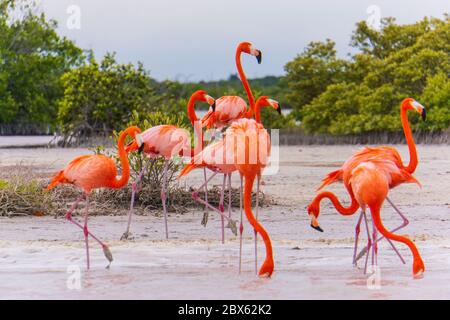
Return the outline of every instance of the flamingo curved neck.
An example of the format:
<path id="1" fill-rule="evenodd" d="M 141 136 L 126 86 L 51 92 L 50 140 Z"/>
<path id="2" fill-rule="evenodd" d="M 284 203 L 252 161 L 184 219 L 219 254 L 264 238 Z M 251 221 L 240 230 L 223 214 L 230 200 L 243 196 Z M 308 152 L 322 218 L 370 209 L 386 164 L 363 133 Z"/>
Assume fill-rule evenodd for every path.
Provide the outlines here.
<path id="1" fill-rule="evenodd" d="M 407 172 L 411 173 L 411 174 L 416 170 L 418 163 L 417 153 L 415 144 L 414 140 L 407 115 L 407 109 L 405 103 L 402 103 L 400 112 L 402 125 L 407 143 L 409 151 L 410 157 L 410 161 L 407 167 L 406 168 Z"/>
<path id="2" fill-rule="evenodd" d="M 255 118 L 256 122 L 261 124 L 261 108 L 268 107 L 270 106 L 266 105 L 262 105 L 262 104 L 259 99 L 258 101 L 257 99 L 254 109 Z"/>
<path id="3" fill-rule="evenodd" d="M 254 96 L 253 96 L 249 83 L 242 67 L 241 60 L 241 56 L 242 52 L 241 48 L 238 48 L 235 59 L 236 59 L 236 64 L 239 76 L 246 92 L 249 102 L 249 109 L 246 114 L 246 117 L 250 117 L 253 115 L 253 111 L 255 104 Z"/>
<path id="4" fill-rule="evenodd" d="M 191 97 L 188 103 L 188 116 L 192 125 L 193 126 L 196 137 L 196 146 L 192 148 L 191 149 L 191 156 L 193 156 L 200 152 L 203 148 L 204 147 L 203 134 L 202 126 L 201 122 L 198 118 L 195 111 L 195 103 L 200 100 L 196 97 Z"/>
<path id="5" fill-rule="evenodd" d="M 333 193 L 326 191 L 319 193 L 319 195 L 314 199 L 314 203 L 320 204 L 320 201 L 325 198 L 327 198 L 332 202 L 336 209 L 341 215 L 345 215 L 345 216 L 354 214 L 357 210 L 359 207 L 359 205 L 352 193 L 350 193 L 351 199 L 351 203 L 349 207 L 344 207 Z"/>
<path id="6" fill-rule="evenodd" d="M 118 152 L 121 165 L 122 169 L 122 174 L 120 178 L 121 179 L 114 179 L 112 188 L 121 188 L 127 184 L 130 176 L 130 168 L 128 159 L 127 154 L 125 151 L 125 147 L 124 146 L 126 137 L 128 136 L 131 129 L 132 128 L 128 128 L 121 133 L 119 137 L 118 146 Z"/>
<path id="7" fill-rule="evenodd" d="M 248 175 L 244 175 L 245 179 L 244 190 L 244 210 L 247 218 L 249 222 L 254 228 L 261 236 L 265 244 L 266 249 L 266 253 L 265 264 L 269 263 L 273 257 L 273 251 L 271 241 L 269 236 L 267 232 L 261 224 L 255 218 L 251 208 L 252 206 L 251 201 L 251 197 L 255 176 Z"/>

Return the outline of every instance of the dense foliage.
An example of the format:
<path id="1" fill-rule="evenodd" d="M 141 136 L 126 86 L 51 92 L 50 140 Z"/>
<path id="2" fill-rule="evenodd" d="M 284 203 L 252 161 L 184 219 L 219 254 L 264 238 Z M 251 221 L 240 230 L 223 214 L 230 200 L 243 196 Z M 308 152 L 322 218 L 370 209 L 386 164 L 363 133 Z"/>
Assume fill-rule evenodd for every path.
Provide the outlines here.
<path id="1" fill-rule="evenodd" d="M 398 25 L 393 18 L 384 19 L 380 31 L 371 30 L 365 22 L 359 22 L 353 34 L 351 44 L 359 51 L 348 60 L 337 58 L 333 42 L 328 40 L 324 43 L 311 43 L 302 54 L 286 65 L 287 76 L 284 80 L 291 90 L 287 97 L 295 109 L 297 119 L 302 120 L 302 125 L 305 130 L 312 133 L 355 134 L 385 130 L 396 131 L 401 129 L 399 118 L 399 104 L 404 97 L 413 97 L 427 106 L 429 112 L 428 122 L 419 124 L 421 129 L 429 131 L 441 130 L 450 127 L 450 20 L 447 15 L 444 20 L 426 18 L 414 24 L 408 25 Z M 411 120 L 416 123 L 419 117 L 415 116 Z"/>
<path id="2" fill-rule="evenodd" d="M 55 22 L 46 20 L 44 15 L 38 15 L 33 13 L 32 7 L 27 6 L 28 1 L 10 1 L 0 0 L 0 124 L 8 123 L 17 124 L 49 124 L 54 125 L 58 109 L 57 102 L 63 95 L 61 76 L 72 68 L 80 65 L 83 59 L 83 51 L 77 47 L 69 40 L 58 35 L 55 30 Z M 10 14 L 14 10 L 22 12 L 20 16 L 16 17 Z"/>
<path id="3" fill-rule="evenodd" d="M 411 25 L 398 25 L 393 18 L 384 18 L 380 32 L 369 28 L 365 22 L 358 23 L 350 41 L 356 54 L 345 59 L 338 57 L 333 40 L 311 43 L 294 59 L 285 65 L 286 77 L 271 77 L 249 80 L 255 97 L 265 94 L 279 101 L 283 107 L 293 109 L 291 114 L 281 117 L 269 109 L 262 110 L 264 125 L 272 128 L 301 127 L 311 133 L 327 133 L 342 135 L 379 131 L 399 131 L 398 107 L 401 100 L 409 95 L 428 107 L 428 122 L 419 122 L 417 116 L 410 117 L 413 125 L 425 131 L 439 131 L 450 127 L 450 18 L 446 15 L 443 19 L 427 18 Z M 116 61 L 114 54 L 109 54 L 97 61 L 91 52 L 85 52 L 69 40 L 57 34 L 55 22 L 36 12 L 31 0 L 0 0 L 0 133 L 3 126 L 18 127 L 32 125 L 62 132 L 67 138 L 110 133 L 127 125 L 134 114 L 151 117 L 158 114 L 175 118 L 185 126 L 189 126 L 186 114 L 186 105 L 189 97 L 195 90 L 204 89 L 215 98 L 226 95 L 239 95 L 245 98 L 246 94 L 237 75 L 232 75 L 226 80 L 209 82 L 183 83 L 172 81 L 156 82 L 142 65 L 121 64 Z"/>

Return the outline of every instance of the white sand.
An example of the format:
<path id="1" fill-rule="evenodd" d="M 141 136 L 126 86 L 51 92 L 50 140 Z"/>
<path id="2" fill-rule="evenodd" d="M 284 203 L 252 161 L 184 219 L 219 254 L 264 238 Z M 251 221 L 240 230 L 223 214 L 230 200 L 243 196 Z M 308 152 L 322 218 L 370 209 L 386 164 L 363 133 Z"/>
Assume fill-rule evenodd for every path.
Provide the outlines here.
<path id="1" fill-rule="evenodd" d="M 314 195 L 322 177 L 342 163 L 358 147 L 352 146 L 312 147 L 299 146 L 281 148 L 281 171 L 275 176 L 264 177 L 263 191 L 275 197 L 280 205 L 260 210 L 260 219 L 272 237 L 275 256 L 276 269 L 272 279 L 259 279 L 254 274 L 252 229 L 245 223 L 243 274 L 237 274 L 238 240 L 227 228 L 225 246 L 220 243 L 220 221 L 212 212 L 207 229 L 200 226 L 201 212 L 190 212 L 184 215 L 171 214 L 169 220 L 171 240 L 163 241 L 163 219 L 154 215 L 136 217 L 132 225 L 135 241 L 122 242 L 118 240 L 124 231 L 126 216 L 91 217 L 91 232 L 108 242 L 115 259 L 110 269 L 106 270 L 107 261 L 98 245 L 91 240 L 91 270 L 86 273 L 83 235 L 79 229 L 61 219 L 29 217 L 9 219 L 0 217 L 0 299 L 23 298 L 153 299 L 157 298 L 192 299 L 236 298 L 241 299 L 365 299 L 390 299 L 401 298 L 450 299 L 450 208 L 448 192 L 450 188 L 450 146 L 418 146 L 421 161 L 416 176 L 423 183 L 423 190 L 414 185 L 403 185 L 391 192 L 390 197 L 408 216 L 411 224 L 399 234 L 408 234 L 416 243 L 427 267 L 423 280 L 412 279 L 412 261 L 408 248 L 398 245 L 407 262 L 404 266 L 386 243 L 382 242 L 379 254 L 379 264 L 381 268 L 381 290 L 370 290 L 367 286 L 368 276 L 364 275 L 361 260 L 359 269 L 352 266 L 354 226 L 358 216 L 344 218 L 336 213 L 327 202 L 323 202 L 320 222 L 326 233 L 321 234 L 310 228 L 305 208 Z M 87 151 L 78 149 L 57 150 L 16 150 L 0 151 L 0 168 L 20 163 L 47 167 L 53 171 L 62 166 L 72 157 Z M 81 268 L 81 290 L 67 288 L 68 268 Z M 384 224 L 394 228 L 401 222 L 387 204 L 383 212 Z M 328 188 L 346 200 L 341 184 Z M 264 256 L 264 244 L 259 240 L 259 266 Z M 196 172 L 188 184 L 199 183 L 200 174 Z M 402 156 L 407 159 L 406 146 L 399 146 Z M 238 211 L 234 210 L 233 217 L 238 218 Z"/>

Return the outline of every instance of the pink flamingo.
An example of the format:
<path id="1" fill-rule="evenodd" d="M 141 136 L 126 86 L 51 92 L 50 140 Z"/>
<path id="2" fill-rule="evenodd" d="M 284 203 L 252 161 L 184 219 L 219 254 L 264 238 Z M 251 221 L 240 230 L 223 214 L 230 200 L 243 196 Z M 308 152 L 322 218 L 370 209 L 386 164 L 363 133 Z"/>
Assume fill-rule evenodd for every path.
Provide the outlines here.
<path id="1" fill-rule="evenodd" d="M 223 187 L 224 187 L 226 177 L 238 170 L 233 157 L 232 146 L 226 143 L 231 143 L 231 140 L 221 139 L 209 145 L 192 159 L 190 164 L 186 165 L 179 175 L 179 178 L 185 176 L 195 169 L 202 168 L 207 168 L 215 173 L 204 183 L 208 182 L 218 173 L 224 174 L 224 180 Z M 231 219 L 231 209 L 229 205 L 228 217 L 223 213 L 223 190 L 222 188 L 221 203 L 219 210 L 200 198 L 197 191 L 193 193 L 193 198 L 221 215 L 223 222 L 225 219 L 229 222 L 227 227 L 231 229 L 234 234 L 237 235 L 237 230 L 235 221 Z M 275 109 L 281 114 L 281 109 L 279 104 L 277 101 L 270 99 L 266 96 L 261 96 L 257 101 L 255 105 L 255 122 L 262 127 L 261 122 L 260 109 L 263 107 L 271 107 Z M 242 216 L 242 191 L 240 194 L 240 208 L 241 219 L 239 231 L 240 231 L 240 246 L 239 269 L 241 272 L 242 240 L 243 231 Z M 256 240 L 255 243 L 255 264 L 257 270 L 257 253 Z M 242 175 L 241 174 L 241 192 L 242 190 L 243 184 Z M 223 226 L 224 224 L 222 221 L 222 230 L 224 230 Z M 224 237 L 223 232 L 222 234 L 222 240 Z M 203 187 L 202 185 L 199 189 Z"/>
<path id="2" fill-rule="evenodd" d="M 136 135 L 136 140 L 126 147 L 126 152 L 143 151 L 149 158 L 156 158 L 162 156 L 165 160 L 163 178 L 163 185 L 161 189 L 161 198 L 163 206 L 165 230 L 166 240 L 169 237 L 167 215 L 167 175 L 170 159 L 177 155 L 185 155 L 200 151 L 190 148 L 190 141 L 188 132 L 184 129 L 171 125 L 161 125 L 150 128 L 141 134 Z M 197 147 L 203 147 L 202 129 L 195 125 L 198 120 L 194 111 L 194 106 L 196 102 L 206 102 L 214 108 L 215 100 L 211 97 L 203 90 L 199 90 L 191 96 L 188 105 L 188 113 L 196 131 L 201 131 L 197 135 Z M 132 194 L 128 220 L 127 228 L 121 239 L 127 239 L 130 235 L 130 229 L 136 191 L 139 183 L 147 167 L 144 165 L 136 180 L 132 185 Z"/>
<path id="3" fill-rule="evenodd" d="M 118 151 L 122 169 L 122 176 L 117 180 L 117 169 L 114 160 L 103 155 L 87 155 L 78 157 L 73 160 L 62 170 L 57 173 L 45 190 L 50 190 L 61 184 L 72 184 L 84 191 L 83 195 L 78 198 L 66 215 L 66 219 L 83 230 L 85 238 L 87 265 L 88 270 L 90 267 L 89 250 L 88 237 L 89 235 L 102 246 L 105 256 L 110 263 L 114 260 L 107 245 L 101 241 L 88 230 L 89 195 L 93 189 L 100 188 L 109 188 L 118 189 L 124 187 L 128 182 L 130 174 L 130 169 L 128 159 L 124 147 L 125 140 L 127 136 L 135 137 L 140 133 L 140 129 L 136 127 L 129 127 L 120 134 L 118 144 Z M 72 213 L 77 207 L 84 194 L 86 201 L 86 205 L 84 221 L 84 227 L 72 218 Z"/>
<path id="4" fill-rule="evenodd" d="M 234 121 L 244 117 L 249 118 L 253 116 L 255 104 L 255 100 L 248 81 L 242 66 L 241 59 L 242 52 L 256 57 L 259 64 L 262 62 L 262 52 L 254 47 L 252 43 L 248 42 L 242 42 L 237 45 L 235 60 L 238 73 L 248 97 L 249 107 L 247 111 L 247 104 L 244 99 L 238 96 L 224 96 L 216 100 L 216 109 L 207 113 L 202 120 L 202 126 L 206 126 L 209 128 L 223 129 L 221 128 L 228 126 Z M 231 215 L 231 173 L 229 174 L 224 174 L 221 195 L 221 200 L 218 208 L 224 213 L 223 198 L 223 194 L 228 176 L 228 206 L 230 217 Z M 205 190 L 205 201 L 208 202 L 207 195 L 207 184 L 212 179 L 207 179 L 206 168 L 204 168 L 204 176 L 205 182 L 203 186 Z M 224 223 L 224 218 L 222 218 L 222 244 L 225 240 Z M 208 212 L 206 211 L 201 224 L 206 225 L 208 217 Z M 218 173 L 216 172 L 213 176 L 214 176 Z"/>

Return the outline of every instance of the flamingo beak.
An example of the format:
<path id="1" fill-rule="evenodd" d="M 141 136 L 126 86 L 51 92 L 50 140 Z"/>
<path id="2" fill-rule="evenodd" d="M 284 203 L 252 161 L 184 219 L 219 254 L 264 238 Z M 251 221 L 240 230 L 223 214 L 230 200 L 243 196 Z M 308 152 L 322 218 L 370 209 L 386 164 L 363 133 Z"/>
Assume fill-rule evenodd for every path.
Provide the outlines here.
<path id="1" fill-rule="evenodd" d="M 324 230 L 320 227 L 316 217 L 312 214 L 310 215 L 311 221 L 311 227 L 316 230 L 320 232 L 324 232 Z"/>
<path id="2" fill-rule="evenodd" d="M 140 155 L 144 149 L 145 144 L 143 139 L 141 135 L 140 134 L 136 134 L 136 137 L 135 135 L 136 142 L 138 146 L 138 152 Z"/>
<path id="3" fill-rule="evenodd" d="M 427 115 L 426 108 L 423 108 L 422 113 L 421 113 L 423 121 L 426 121 Z"/>
<path id="4" fill-rule="evenodd" d="M 279 115 L 282 115 L 281 105 L 278 105 L 277 111 Z"/>
<path id="5" fill-rule="evenodd" d="M 421 114 L 423 121 L 426 121 L 427 115 L 426 109 L 423 105 L 418 102 L 414 100 L 411 103 L 412 107 L 419 113 Z"/>
<path id="6" fill-rule="evenodd" d="M 256 57 L 258 64 L 261 64 L 262 62 L 262 52 L 260 50 L 256 50 L 257 54 Z"/>
<path id="7" fill-rule="evenodd" d="M 141 143 L 143 144 L 139 147 L 138 152 L 140 155 L 143 151 L 145 146 L 145 143 Z"/>
<path id="8" fill-rule="evenodd" d="M 211 106 L 211 107 L 214 113 L 216 109 L 216 103 L 214 100 L 214 102 Z"/>

